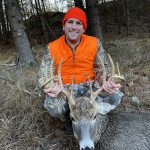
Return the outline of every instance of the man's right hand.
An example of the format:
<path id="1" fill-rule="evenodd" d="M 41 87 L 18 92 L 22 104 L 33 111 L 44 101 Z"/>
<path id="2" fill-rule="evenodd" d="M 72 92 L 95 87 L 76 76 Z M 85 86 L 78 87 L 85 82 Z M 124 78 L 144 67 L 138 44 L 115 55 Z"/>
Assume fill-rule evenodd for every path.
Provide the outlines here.
<path id="1" fill-rule="evenodd" d="M 57 83 L 59 82 L 55 82 L 55 85 L 52 87 L 45 88 L 44 91 L 46 94 L 52 97 L 57 97 L 62 90 L 61 86 Z"/>

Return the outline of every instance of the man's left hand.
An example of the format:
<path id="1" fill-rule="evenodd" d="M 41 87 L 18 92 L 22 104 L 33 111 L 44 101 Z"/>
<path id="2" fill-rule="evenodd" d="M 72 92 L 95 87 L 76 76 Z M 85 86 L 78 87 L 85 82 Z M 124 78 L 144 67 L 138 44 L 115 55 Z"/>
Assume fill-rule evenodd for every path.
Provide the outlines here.
<path id="1" fill-rule="evenodd" d="M 119 84 L 121 83 L 117 84 L 114 82 L 109 78 L 108 81 L 105 81 L 102 86 L 103 90 L 109 93 L 112 93 L 117 91 L 121 88 L 121 84 Z"/>

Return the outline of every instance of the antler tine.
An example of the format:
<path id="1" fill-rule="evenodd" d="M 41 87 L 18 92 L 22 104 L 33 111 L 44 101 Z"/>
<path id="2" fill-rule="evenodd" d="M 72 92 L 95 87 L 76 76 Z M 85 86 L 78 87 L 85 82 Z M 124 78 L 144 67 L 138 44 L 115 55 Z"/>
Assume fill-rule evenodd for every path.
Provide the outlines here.
<path id="1" fill-rule="evenodd" d="M 72 80 L 71 93 L 69 99 L 68 97 L 69 103 L 70 110 L 71 108 L 73 107 L 70 107 L 75 105 L 75 101 L 73 97 L 73 93 L 74 81 L 74 75 L 73 73 Z"/>
<path id="2" fill-rule="evenodd" d="M 54 75 L 53 68 L 55 56 L 57 55 L 54 55 L 51 62 L 50 67 L 50 78 L 53 79 L 57 77 L 55 76 Z M 51 84 L 54 85 L 54 81 L 52 80 L 51 79 Z"/>
<path id="3" fill-rule="evenodd" d="M 119 65 L 117 61 L 117 70 L 119 77 L 121 75 L 120 72 Z"/>
<path id="4" fill-rule="evenodd" d="M 106 80 L 106 71 L 102 58 L 97 54 L 98 57 L 102 66 L 103 76 L 103 84 Z M 92 90 L 90 99 L 93 101 L 95 100 L 97 96 L 103 89 L 102 87 L 100 88 L 94 92 Z"/>
<path id="5" fill-rule="evenodd" d="M 91 96 L 93 94 L 92 85 L 89 77 L 87 73 L 85 73 L 84 76 L 89 80 L 90 90 Z"/>
<path id="6" fill-rule="evenodd" d="M 63 57 L 60 62 L 59 68 L 58 71 L 58 77 L 59 83 L 62 89 L 62 92 L 68 97 L 68 101 L 70 109 L 72 108 L 70 107 L 75 105 L 75 102 L 72 95 L 73 93 L 73 80 L 75 79 L 72 79 L 72 86 L 71 95 L 63 86 L 61 75 L 61 68 L 63 60 Z"/>
<path id="7" fill-rule="evenodd" d="M 53 73 L 53 69 L 55 54 L 52 58 L 50 65 L 50 77 L 48 80 L 48 68 L 46 65 L 45 76 L 45 81 L 43 85 L 42 84 L 42 88 L 45 87 L 49 82 L 51 86 L 53 86 L 54 84 L 54 83 L 53 79 L 57 77 L 56 76 L 55 77 Z"/>
<path id="8" fill-rule="evenodd" d="M 85 75 L 89 81 L 90 87 L 90 91 L 91 95 L 90 98 L 91 102 L 95 102 L 94 101 L 96 97 L 96 96 L 93 91 L 92 89 L 92 85 L 89 77 L 87 73 Z"/>
<path id="9" fill-rule="evenodd" d="M 99 59 L 102 66 L 103 76 L 103 82 L 107 81 L 106 80 L 106 71 L 105 66 L 101 57 L 99 57 L 101 56 L 97 54 Z"/>
<path id="10" fill-rule="evenodd" d="M 59 65 L 58 73 L 58 77 L 59 83 L 62 88 L 62 91 L 68 96 L 70 96 L 70 94 L 63 86 L 61 75 L 61 68 L 63 60 L 63 58 L 62 58 Z"/>
<path id="11" fill-rule="evenodd" d="M 74 95 L 73 94 L 73 90 L 74 80 L 74 75 L 73 73 L 72 80 L 71 92 L 70 96 Z"/>
<path id="12" fill-rule="evenodd" d="M 110 55 L 108 54 L 106 55 L 108 56 L 111 66 L 111 80 L 115 82 L 116 83 L 120 83 L 125 80 L 124 76 L 120 74 L 120 71 L 118 61 L 116 67 L 117 68 L 117 72 L 115 71 L 115 67 L 112 59 Z"/>
<path id="13" fill-rule="evenodd" d="M 110 55 L 107 53 L 107 55 L 109 59 L 111 67 L 111 75 L 114 75 L 115 73 L 115 67 L 112 59 Z"/>

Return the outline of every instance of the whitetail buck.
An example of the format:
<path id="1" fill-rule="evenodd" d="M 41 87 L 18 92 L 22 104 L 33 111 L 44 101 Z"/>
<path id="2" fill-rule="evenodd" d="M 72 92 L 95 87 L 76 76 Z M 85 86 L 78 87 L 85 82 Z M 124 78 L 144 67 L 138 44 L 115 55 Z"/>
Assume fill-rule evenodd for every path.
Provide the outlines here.
<path id="1" fill-rule="evenodd" d="M 68 92 L 63 86 L 63 84 L 61 78 L 61 67 L 63 59 L 62 59 L 60 63 L 58 73 L 58 77 L 59 83 L 62 88 L 62 92 L 67 96 L 70 110 L 70 117 L 72 121 L 73 133 L 75 137 L 79 142 L 80 150 L 94 150 L 94 142 L 96 142 L 99 140 L 102 129 L 107 120 L 105 115 L 101 114 L 105 114 L 116 107 L 114 106 L 104 102 L 98 103 L 95 100 L 98 95 L 98 94 L 104 89 L 100 88 L 94 92 L 93 92 L 91 84 L 89 80 L 91 94 L 90 97 L 83 97 L 77 98 L 75 99 L 73 95 L 73 80 L 72 83 L 72 88 L 71 92 Z M 110 56 L 108 55 L 111 64 L 112 70 L 112 74 L 111 78 L 115 83 L 119 83 L 124 80 L 124 77 L 120 75 L 119 67 L 117 65 L 117 74 L 115 74 L 115 71 L 113 62 Z M 50 82 L 53 82 L 53 80 L 56 76 L 54 78 L 53 71 L 53 60 L 52 60 L 50 68 L 51 79 L 44 84 L 45 85 Z M 103 72 L 103 83 L 106 79 L 106 72 L 102 59 L 98 56 L 100 60 L 102 66 Z"/>

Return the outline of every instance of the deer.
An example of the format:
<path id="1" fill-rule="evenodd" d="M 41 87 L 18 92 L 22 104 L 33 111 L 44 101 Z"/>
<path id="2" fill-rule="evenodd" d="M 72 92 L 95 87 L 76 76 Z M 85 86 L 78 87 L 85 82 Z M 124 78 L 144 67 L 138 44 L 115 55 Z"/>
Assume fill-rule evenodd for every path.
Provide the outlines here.
<path id="1" fill-rule="evenodd" d="M 73 94 L 74 76 L 73 74 L 72 81 L 71 91 L 66 90 L 64 87 L 61 76 L 61 68 L 63 60 L 63 58 L 61 59 L 58 71 L 58 75 L 54 77 L 53 70 L 54 61 L 55 55 L 52 59 L 50 66 L 50 78 L 49 80 L 47 79 L 43 86 L 47 85 L 49 82 L 51 86 L 52 85 L 54 84 L 54 78 L 58 78 L 59 83 L 62 89 L 62 92 L 67 96 L 70 113 L 69 115 L 72 122 L 73 134 L 79 143 L 80 150 L 94 150 L 95 146 L 93 145 L 100 139 L 100 135 L 104 129 L 101 128 L 105 127 L 106 122 L 108 122 L 108 118 L 104 115 L 106 114 L 110 111 L 114 109 L 115 107 L 114 105 L 110 105 L 107 103 L 103 102 L 99 103 L 95 100 L 99 93 L 103 91 L 102 87 L 98 89 L 95 91 L 92 90 L 91 81 L 89 80 L 90 93 L 90 97 L 87 97 L 83 96 L 78 98 L 74 98 Z M 110 55 L 108 53 L 108 57 L 111 65 L 112 70 L 111 71 L 111 79 L 116 83 L 120 83 L 124 81 L 125 80 L 124 76 L 120 74 L 119 66 L 117 62 L 117 70 L 116 72 L 115 67 L 112 59 Z M 98 55 L 102 68 L 103 74 L 103 82 L 106 81 L 106 71 L 102 58 Z"/>

